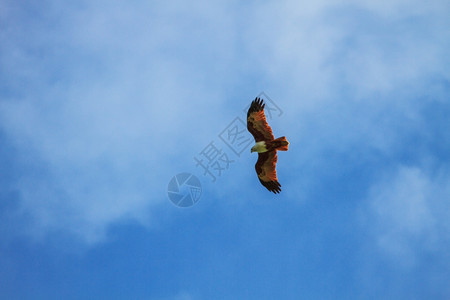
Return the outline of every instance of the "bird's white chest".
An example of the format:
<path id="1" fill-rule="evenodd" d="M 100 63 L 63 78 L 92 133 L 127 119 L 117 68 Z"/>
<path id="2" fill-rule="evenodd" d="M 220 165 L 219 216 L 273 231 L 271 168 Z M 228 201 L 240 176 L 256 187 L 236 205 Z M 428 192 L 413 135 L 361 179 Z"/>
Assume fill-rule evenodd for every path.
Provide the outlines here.
<path id="1" fill-rule="evenodd" d="M 254 151 L 260 153 L 268 152 L 267 151 L 266 145 L 265 141 L 259 141 L 261 142 L 256 142 L 254 146 L 253 147 Z"/>

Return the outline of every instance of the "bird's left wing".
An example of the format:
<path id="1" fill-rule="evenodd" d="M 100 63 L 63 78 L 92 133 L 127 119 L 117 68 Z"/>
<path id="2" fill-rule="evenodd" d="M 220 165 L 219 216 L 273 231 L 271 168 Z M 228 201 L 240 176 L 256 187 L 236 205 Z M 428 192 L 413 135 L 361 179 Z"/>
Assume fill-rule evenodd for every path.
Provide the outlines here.
<path id="1" fill-rule="evenodd" d="M 247 116 L 247 128 L 249 132 L 253 135 L 256 142 L 268 140 L 274 140 L 274 136 L 272 132 L 271 128 L 268 124 L 264 112 L 264 108 L 265 104 L 263 102 L 260 98 L 256 98 L 251 104 L 248 111 Z"/>
<path id="2" fill-rule="evenodd" d="M 264 186 L 270 191 L 274 193 L 279 193 L 281 190 L 281 186 L 277 178 L 276 169 L 277 155 L 276 151 L 271 151 L 258 154 L 258 159 L 255 168 L 257 174 L 259 179 L 263 186 Z"/>

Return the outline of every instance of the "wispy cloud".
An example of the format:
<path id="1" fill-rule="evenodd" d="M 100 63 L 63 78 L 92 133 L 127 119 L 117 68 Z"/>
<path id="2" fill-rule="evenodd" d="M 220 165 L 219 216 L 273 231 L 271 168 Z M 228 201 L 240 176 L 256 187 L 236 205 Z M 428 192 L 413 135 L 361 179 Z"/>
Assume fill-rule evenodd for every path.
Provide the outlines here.
<path id="1" fill-rule="evenodd" d="M 447 174 L 428 175 L 423 169 L 411 167 L 399 167 L 394 174 L 390 174 L 380 182 L 373 185 L 370 190 L 368 202 L 368 217 L 366 225 L 372 228 L 374 235 L 374 242 L 383 252 L 394 260 L 408 266 L 415 265 L 417 255 L 427 252 L 443 256 L 450 241 L 450 224 L 449 205 L 447 200 L 450 196 L 449 184 L 450 178 Z"/>
<path id="2" fill-rule="evenodd" d="M 194 141 L 199 139 L 182 127 L 198 115 L 198 106 L 215 97 L 214 92 L 209 92 L 189 64 L 185 62 L 183 46 L 195 45 L 195 41 L 180 38 L 185 30 L 180 23 L 167 22 L 162 16 L 150 19 L 158 24 L 149 24 L 148 17 L 139 7 L 127 8 L 116 5 L 99 6 L 86 3 L 87 7 L 61 7 L 55 4 L 45 8 L 31 7 L 36 15 L 28 20 L 25 8 L 11 4 L 9 23 L 3 39 L 2 70 L 11 70 L 3 75 L 3 94 L 0 109 L 2 129 L 5 133 L 4 142 L 14 145 L 16 168 L 23 167 L 20 178 L 4 189 L 16 190 L 21 214 L 27 219 L 33 236 L 41 236 L 54 231 L 68 231 L 91 243 L 102 238 L 108 225 L 125 217 L 138 219 L 145 224 L 150 215 L 148 210 L 152 205 L 166 201 L 164 190 L 168 179 L 174 172 L 174 159 L 184 151 L 195 148 L 186 139 Z M 157 8 L 146 7 L 148 13 L 162 14 Z"/>
<path id="3" fill-rule="evenodd" d="M 241 5 L 235 3 L 216 5 L 205 1 L 191 6 L 181 2 L 161 3 L 82 2 L 76 5 L 63 5 L 50 1 L 44 6 L 32 5 L 25 7 L 11 1 L 3 3 L 5 26 L 1 36 L 1 81 L 0 126 L 5 135 L 2 141 L 15 149 L 14 168 L 21 171 L 20 178 L 2 188 L 15 192 L 19 205 L 13 212 L 28 220 L 25 226 L 32 235 L 40 237 L 55 231 L 69 232 L 88 242 L 102 240 L 109 225 L 124 218 L 134 219 L 145 224 L 151 222 L 153 208 L 167 202 L 165 188 L 171 176 L 193 164 L 192 157 L 222 130 L 251 97 L 262 90 L 268 91 L 286 111 L 282 121 L 291 125 L 280 134 L 288 136 L 295 150 L 284 155 L 294 169 L 329 165 L 328 150 L 346 154 L 355 148 L 359 160 L 370 160 L 374 152 L 388 156 L 402 148 L 398 138 L 418 124 L 424 126 L 421 97 L 443 102 L 448 94 L 449 66 L 445 64 L 450 37 L 440 35 L 448 25 L 444 1 L 435 1 L 433 5 L 400 1 L 378 2 L 367 1 L 271 2 Z M 300 182 L 320 182 L 319 172 L 297 179 L 289 179 L 294 187 Z M 430 96 L 428 88 L 432 83 L 437 87 Z M 240 188 L 235 181 L 230 186 Z"/>

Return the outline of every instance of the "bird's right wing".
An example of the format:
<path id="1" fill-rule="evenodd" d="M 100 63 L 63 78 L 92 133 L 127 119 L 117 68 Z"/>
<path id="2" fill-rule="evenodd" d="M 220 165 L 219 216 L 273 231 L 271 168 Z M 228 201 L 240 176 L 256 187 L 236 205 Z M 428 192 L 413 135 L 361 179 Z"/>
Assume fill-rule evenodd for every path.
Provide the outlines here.
<path id="1" fill-rule="evenodd" d="M 274 193 L 279 193 L 281 190 L 281 185 L 278 181 L 277 177 L 276 170 L 277 155 L 276 150 L 262 153 L 258 153 L 258 159 L 256 163 L 255 168 L 256 172 L 261 183 L 264 186 L 270 191 Z"/>

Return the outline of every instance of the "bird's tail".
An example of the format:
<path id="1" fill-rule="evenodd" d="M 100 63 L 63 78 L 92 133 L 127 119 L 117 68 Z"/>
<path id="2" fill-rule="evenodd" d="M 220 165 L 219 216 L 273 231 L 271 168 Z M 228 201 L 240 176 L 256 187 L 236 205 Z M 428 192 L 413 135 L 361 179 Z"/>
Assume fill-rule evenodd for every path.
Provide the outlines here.
<path id="1" fill-rule="evenodd" d="M 287 140 L 285 136 L 281 137 L 280 137 L 272 141 L 273 145 L 276 150 L 285 151 L 287 151 L 289 146 L 289 142 Z"/>

